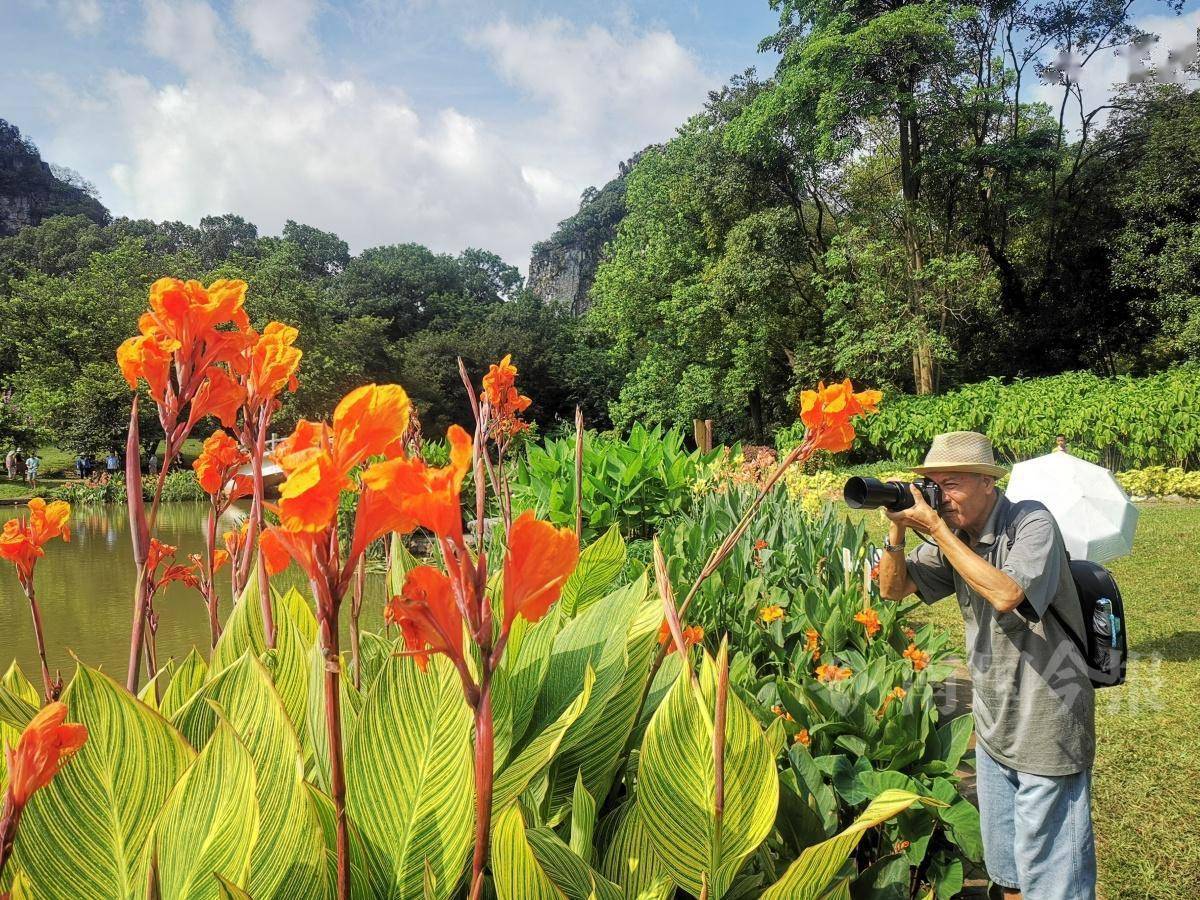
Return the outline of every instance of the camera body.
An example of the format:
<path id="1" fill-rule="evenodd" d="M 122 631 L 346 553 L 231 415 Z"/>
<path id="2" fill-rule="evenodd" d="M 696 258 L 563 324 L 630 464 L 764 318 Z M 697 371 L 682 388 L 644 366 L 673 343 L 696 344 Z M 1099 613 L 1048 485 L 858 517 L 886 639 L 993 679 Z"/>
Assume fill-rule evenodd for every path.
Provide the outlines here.
<path id="1" fill-rule="evenodd" d="M 846 482 L 843 493 L 846 504 L 852 508 L 860 508 L 873 509 L 882 507 L 893 512 L 898 512 L 916 505 L 908 483 L 899 481 L 885 482 L 875 478 L 853 477 Z M 936 483 L 927 478 L 922 478 L 912 483 L 922 494 L 927 504 L 936 510 L 942 502 L 942 491 Z"/>

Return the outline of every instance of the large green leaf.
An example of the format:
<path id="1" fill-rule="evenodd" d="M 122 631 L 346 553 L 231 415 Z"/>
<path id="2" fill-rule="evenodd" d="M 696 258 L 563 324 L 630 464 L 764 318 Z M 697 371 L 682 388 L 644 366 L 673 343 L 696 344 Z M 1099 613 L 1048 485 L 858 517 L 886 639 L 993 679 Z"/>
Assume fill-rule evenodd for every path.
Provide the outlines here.
<path id="1" fill-rule="evenodd" d="M 550 664 L 551 651 L 562 620 L 561 610 L 556 605 L 535 624 L 518 616 L 511 627 L 509 639 L 500 665 L 493 677 L 493 713 L 495 724 L 495 764 L 498 768 L 507 761 L 512 745 L 520 741 L 526 732 Z"/>
<path id="2" fill-rule="evenodd" d="M 155 827 L 155 858 L 160 896 L 177 900 L 204 900 L 221 897 L 221 887 L 214 875 L 218 874 L 239 887 L 245 887 L 253 848 L 258 835 L 258 810 L 253 758 L 227 722 L 221 718 L 211 739 L 169 795 Z"/>
<path id="3" fill-rule="evenodd" d="M 472 718 L 453 665 L 442 656 L 433 657 L 423 673 L 411 657 L 391 657 L 367 694 L 347 741 L 347 810 L 365 845 L 371 895 L 377 898 L 422 897 L 427 862 L 439 897 L 451 897 L 462 875 L 473 836 L 474 806 L 473 757 L 470 740 Z"/>
<path id="4" fill-rule="evenodd" d="M 248 652 L 264 658 L 277 692 L 292 724 L 303 743 L 306 738 L 306 716 L 309 690 L 308 653 L 315 640 L 315 619 L 298 593 L 293 590 L 282 596 L 272 592 L 273 608 L 276 630 L 276 648 L 268 653 L 266 644 L 256 578 L 252 576 L 235 606 L 212 654 L 209 677 L 213 677 L 242 658 Z"/>
<path id="5" fill-rule="evenodd" d="M 151 828 L 168 795 L 196 754 L 168 722 L 99 671 L 81 665 L 63 697 L 71 720 L 87 725 L 88 741 L 47 787 L 37 792 L 24 811 L 15 849 L 15 861 L 29 877 L 33 892 L 41 900 L 92 898 L 142 898 L 146 892 Z"/>
<path id="6" fill-rule="evenodd" d="M 526 836 L 525 822 L 518 804 L 513 803 L 502 808 L 494 816 L 491 839 L 491 869 L 497 900 L 565 900 L 567 895 L 556 886 L 537 860 Z"/>
<path id="7" fill-rule="evenodd" d="M 656 636 L 662 618 L 660 604 L 647 596 L 638 609 L 630 626 L 626 649 L 626 669 L 616 690 L 608 699 L 601 712 L 592 718 L 593 726 L 583 737 L 556 757 L 551 788 L 551 809 L 568 802 L 576 774 L 581 774 L 588 791 L 598 798 L 606 797 L 623 760 L 644 690 L 652 658 L 658 650 Z"/>
<path id="8" fill-rule="evenodd" d="M 212 704 L 223 710 L 235 732 L 241 737 L 255 763 L 257 797 L 260 821 L 259 838 L 253 850 L 248 893 L 257 898 L 304 896 L 316 898 L 324 895 L 326 883 L 325 848 L 319 820 L 302 777 L 303 752 L 290 720 L 262 662 L 248 651 L 241 659 L 216 674 L 177 714 L 175 721 L 194 746 L 205 746 L 218 722 Z"/>
<path id="9" fill-rule="evenodd" d="M 613 813 L 617 821 L 606 850 L 600 871 L 607 879 L 619 885 L 625 898 L 653 898 L 657 900 L 666 900 L 674 888 L 667 869 L 657 857 L 654 844 L 641 821 L 637 802 L 630 801 Z"/>
<path id="10" fill-rule="evenodd" d="M 710 898 L 722 897 L 743 861 L 759 846 L 773 828 L 780 790 L 773 757 L 760 727 L 733 690 L 728 690 L 724 763 L 724 812 L 716 816 L 713 723 L 717 678 L 714 661 L 705 653 L 698 686 L 686 667 L 650 722 L 643 742 L 638 781 L 638 803 L 642 819 L 655 845 L 657 855 L 677 883 L 699 896 L 703 878 L 707 876 Z"/>
<path id="11" fill-rule="evenodd" d="M 0 680 L 0 686 L 21 698 L 34 707 L 40 706 L 42 698 L 38 690 L 14 661 Z"/>
<path id="12" fill-rule="evenodd" d="M 892 818 L 919 802 L 938 806 L 937 801 L 909 792 L 888 789 L 876 797 L 851 825 L 834 837 L 805 849 L 787 870 L 782 878 L 763 893 L 763 900 L 815 900 L 829 888 L 866 830 Z"/>
<path id="13" fill-rule="evenodd" d="M 542 827 L 527 830 L 525 836 L 538 864 L 558 889 L 565 893 L 569 900 L 622 900 L 621 889 L 595 871 L 583 860 L 551 829 Z"/>
<path id="14" fill-rule="evenodd" d="M 493 790 L 493 808 L 501 808 L 516 800 L 529 786 L 535 777 L 543 773 L 549 766 L 560 746 L 564 736 L 586 710 L 593 695 L 594 675 L 590 667 L 584 671 L 582 687 L 577 697 L 561 714 L 558 719 L 541 732 L 506 766 L 497 775 Z"/>
<path id="15" fill-rule="evenodd" d="M 606 533 L 583 550 L 575 570 L 564 585 L 559 604 L 565 616 L 572 617 L 582 612 L 605 595 L 609 587 L 621 572 L 626 562 L 626 545 L 618 526 L 614 523 Z"/>
<path id="16" fill-rule="evenodd" d="M 160 704 L 160 710 L 165 717 L 172 718 L 203 685 L 208 676 L 208 664 L 194 646 L 182 663 L 178 666 L 173 674 Z"/>

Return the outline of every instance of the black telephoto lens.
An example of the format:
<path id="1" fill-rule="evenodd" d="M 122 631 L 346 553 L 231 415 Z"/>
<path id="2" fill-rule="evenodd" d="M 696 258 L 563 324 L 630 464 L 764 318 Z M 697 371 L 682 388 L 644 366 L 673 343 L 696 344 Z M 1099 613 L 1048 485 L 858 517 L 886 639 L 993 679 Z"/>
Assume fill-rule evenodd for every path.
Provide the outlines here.
<path id="1" fill-rule="evenodd" d="M 874 478 L 852 477 L 845 484 L 843 494 L 846 504 L 852 508 L 866 508 L 870 509 L 884 507 L 892 511 L 898 511 L 912 506 L 914 501 L 905 484 L 898 482 L 884 482 Z"/>

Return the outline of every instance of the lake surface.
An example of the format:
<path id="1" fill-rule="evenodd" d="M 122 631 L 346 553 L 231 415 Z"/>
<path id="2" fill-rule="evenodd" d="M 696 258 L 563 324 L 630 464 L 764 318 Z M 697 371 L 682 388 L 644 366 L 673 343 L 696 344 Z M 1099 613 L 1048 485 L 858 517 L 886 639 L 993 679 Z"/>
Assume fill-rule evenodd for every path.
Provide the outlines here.
<path id="1" fill-rule="evenodd" d="M 34 573 L 51 671 L 60 666 L 65 684 L 76 669 L 71 653 L 124 683 L 127 669 L 135 571 L 125 506 L 97 505 L 73 509 L 70 544 L 56 539 L 47 544 Z M 194 645 L 207 657 L 209 646 L 208 614 L 198 591 L 175 582 L 159 592 L 154 601 L 159 620 L 157 643 L 160 665 L 171 657 L 182 659 Z M 27 677 L 38 684 L 39 665 L 29 606 L 10 563 L 0 560 L 0 673 L 16 658 Z M 204 552 L 203 526 L 209 509 L 207 503 L 164 503 L 160 511 L 157 538 L 178 548 L 176 562 L 186 562 L 186 554 Z M 368 574 L 362 620 L 364 629 L 381 627 L 385 585 L 382 574 Z M 310 595 L 300 570 L 293 566 L 272 581 L 278 590 L 294 584 L 307 599 Z M 230 612 L 230 589 L 227 568 L 217 574 L 223 622 Z M 244 509 L 231 509 L 218 527 L 218 535 L 241 522 Z M 25 507 L 0 507 L 0 523 L 22 512 Z M 349 598 L 341 610 L 344 623 L 349 621 Z"/>

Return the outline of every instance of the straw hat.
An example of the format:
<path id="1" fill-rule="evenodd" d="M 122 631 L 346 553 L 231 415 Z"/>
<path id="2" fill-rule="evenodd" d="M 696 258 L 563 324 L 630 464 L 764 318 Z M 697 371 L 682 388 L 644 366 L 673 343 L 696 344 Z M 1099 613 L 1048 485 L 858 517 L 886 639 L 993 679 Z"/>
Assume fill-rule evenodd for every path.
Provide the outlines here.
<path id="1" fill-rule="evenodd" d="M 924 474 L 952 471 L 982 474 L 999 478 L 1006 474 L 1007 470 L 996 464 L 991 443 L 985 435 L 969 431 L 958 431 L 936 435 L 923 464 L 912 469 L 917 473 Z"/>

